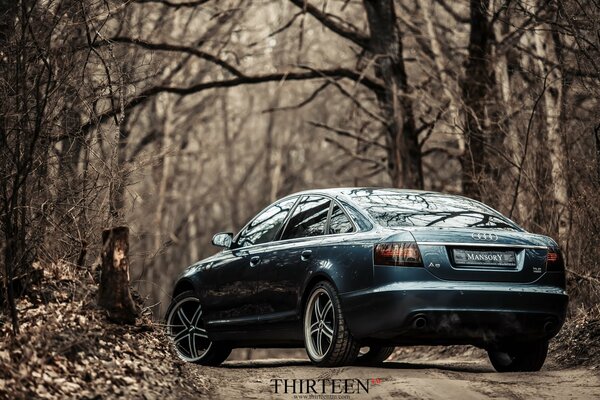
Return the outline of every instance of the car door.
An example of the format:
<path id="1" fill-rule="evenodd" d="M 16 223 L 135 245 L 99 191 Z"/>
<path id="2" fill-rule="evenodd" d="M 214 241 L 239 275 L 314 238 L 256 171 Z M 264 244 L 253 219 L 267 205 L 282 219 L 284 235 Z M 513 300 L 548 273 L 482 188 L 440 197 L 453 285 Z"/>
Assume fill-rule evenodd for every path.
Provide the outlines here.
<path id="1" fill-rule="evenodd" d="M 245 226 L 235 239 L 231 249 L 227 250 L 219 262 L 213 265 L 213 271 L 216 275 L 217 287 L 211 296 L 211 302 L 214 318 L 213 325 L 231 326 L 248 324 L 256 322 L 257 316 L 263 312 L 263 303 L 257 293 L 258 268 L 264 260 L 269 258 L 269 246 L 271 241 L 277 237 L 288 214 L 297 200 L 297 196 L 282 200 L 268 207 L 256 216 L 250 223 Z"/>
<path id="2" fill-rule="evenodd" d="M 296 307 L 300 289 L 309 268 L 315 260 L 311 253 L 317 250 L 318 242 L 323 239 L 327 225 L 327 221 L 331 200 L 323 196 L 311 195 L 303 197 L 293 211 L 286 224 L 280 240 L 271 246 L 269 260 L 261 265 L 259 272 L 260 279 L 258 290 L 262 298 L 266 303 L 264 308 L 267 312 L 263 315 L 262 320 L 284 321 L 296 318 Z"/>
<path id="3" fill-rule="evenodd" d="M 256 315 L 253 305 L 257 278 L 256 270 L 249 268 L 250 252 L 244 249 L 225 250 L 206 266 L 206 277 L 213 285 L 205 285 L 206 289 L 204 309 L 205 317 L 211 320 L 210 325 L 214 328 L 234 324 L 243 324 Z"/>

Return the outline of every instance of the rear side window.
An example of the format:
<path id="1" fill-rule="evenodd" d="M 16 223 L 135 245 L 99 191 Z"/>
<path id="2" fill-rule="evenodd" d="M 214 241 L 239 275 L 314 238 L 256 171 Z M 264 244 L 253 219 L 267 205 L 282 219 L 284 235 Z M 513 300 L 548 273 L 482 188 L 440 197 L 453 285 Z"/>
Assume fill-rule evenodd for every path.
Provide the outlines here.
<path id="1" fill-rule="evenodd" d="M 354 226 L 346 215 L 340 207 L 336 204 L 333 205 L 330 219 L 329 234 L 336 234 L 349 233 L 354 231 Z"/>
<path id="2" fill-rule="evenodd" d="M 238 246 L 242 247 L 269 242 L 274 240 L 289 212 L 297 200 L 297 196 L 289 199 L 283 200 L 269 207 L 259 214 L 240 234 L 237 240 Z"/>
<path id="3" fill-rule="evenodd" d="M 296 208 L 289 221 L 282 236 L 281 240 L 288 239 L 324 235 L 326 227 L 328 214 L 330 205 L 330 200 L 319 196 L 309 196 L 304 198 Z"/>
<path id="4" fill-rule="evenodd" d="M 345 210 L 352 219 L 357 226 L 359 230 L 366 231 L 372 229 L 372 224 L 353 207 L 346 202 L 339 200 L 340 204 L 344 207 Z"/>

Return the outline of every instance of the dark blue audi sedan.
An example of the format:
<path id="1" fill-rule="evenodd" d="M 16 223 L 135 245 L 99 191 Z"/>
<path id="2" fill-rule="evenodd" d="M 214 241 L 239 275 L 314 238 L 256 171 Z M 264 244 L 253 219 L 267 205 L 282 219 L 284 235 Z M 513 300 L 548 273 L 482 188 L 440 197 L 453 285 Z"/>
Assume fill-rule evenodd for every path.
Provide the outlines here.
<path id="1" fill-rule="evenodd" d="M 469 198 L 426 191 L 368 188 L 343 188 L 306 191 L 288 196 L 265 208 L 237 234 L 219 233 L 214 236 L 212 244 L 224 248 L 220 253 L 192 265 L 178 278 L 166 316 L 167 329 L 182 360 L 216 366 L 228 357 L 233 347 L 304 347 L 313 363 L 320 366 L 381 363 L 388 358 L 395 346 L 471 344 L 486 349 L 496 371 L 538 371 L 545 361 L 549 340 L 557 334 L 564 322 L 568 299 L 565 289 L 564 262 L 556 241 L 546 236 L 529 233 L 490 207 Z"/>

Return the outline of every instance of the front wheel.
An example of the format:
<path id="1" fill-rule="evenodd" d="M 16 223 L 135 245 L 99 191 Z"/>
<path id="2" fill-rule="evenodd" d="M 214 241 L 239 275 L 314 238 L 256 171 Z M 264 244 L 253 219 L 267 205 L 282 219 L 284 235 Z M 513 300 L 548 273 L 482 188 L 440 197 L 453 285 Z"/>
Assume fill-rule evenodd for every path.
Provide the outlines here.
<path id="1" fill-rule="evenodd" d="M 548 350 L 548 341 L 544 340 L 539 342 L 510 345 L 497 349 L 492 349 L 488 350 L 488 356 L 494 368 L 499 372 L 528 372 L 539 371 L 545 362 Z"/>
<path id="2" fill-rule="evenodd" d="M 220 364 L 225 361 L 231 352 L 231 349 L 209 340 L 202 318 L 202 308 L 199 300 L 192 291 L 187 291 L 175 297 L 167 310 L 165 321 L 168 335 L 173 341 L 177 355 L 184 361 L 207 365 L 215 366 Z"/>
<path id="3" fill-rule="evenodd" d="M 323 281 L 315 285 L 311 291 L 304 310 L 304 332 L 306 351 L 312 362 L 321 367 L 331 367 L 351 364 L 356 359 L 360 346 L 354 339 L 348 329 L 342 313 L 341 305 L 335 289 L 329 282 Z"/>

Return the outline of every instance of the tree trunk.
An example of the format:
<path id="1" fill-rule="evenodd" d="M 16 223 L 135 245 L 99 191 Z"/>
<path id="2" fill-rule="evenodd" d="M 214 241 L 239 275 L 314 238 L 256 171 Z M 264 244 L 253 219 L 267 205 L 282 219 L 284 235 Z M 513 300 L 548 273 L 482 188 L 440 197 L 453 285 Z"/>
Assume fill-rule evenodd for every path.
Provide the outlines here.
<path id="1" fill-rule="evenodd" d="M 14 222 L 19 222 L 15 215 L 14 205 L 16 201 L 14 188 L 9 196 L 8 188 L 11 183 L 20 178 L 10 167 L 10 163 L 6 162 L 4 156 L 8 146 L 6 146 L 8 135 L 6 124 L 6 114 L 2 112 L 0 116 L 0 139 L 3 143 L 3 147 L 0 147 L 0 155 L 4 161 L 0 166 L 0 184 L 0 192 L 2 196 L 0 204 L 0 215 L 2 219 L 1 226 L 4 243 L 0 242 L 0 248 L 3 252 L 4 257 L 3 286 L 3 292 L 0 296 L 0 300 L 5 300 L 5 305 L 10 316 L 14 335 L 19 333 L 18 311 L 16 307 L 13 278 L 14 269 L 18 258 L 16 251 L 18 247 L 16 235 L 18 228 L 13 226 Z M 5 49 L 14 26 L 18 10 L 17 3 L 5 0 L 0 0 L 0 37 L 0 49 Z M 0 100 L 0 106 L 3 111 L 10 109 L 8 96 L 4 95 Z M 0 66 L 3 74 L 8 68 L 7 61 L 0 59 Z M 7 178 L 13 176 L 12 180 Z"/>
<path id="2" fill-rule="evenodd" d="M 102 272 L 99 288 L 98 305 L 108 311 L 109 319 L 119 323 L 124 323 L 133 324 L 137 315 L 137 311 L 132 298 L 129 285 L 130 281 L 128 253 L 129 247 L 129 228 L 122 226 L 104 230 L 102 236 L 103 243 L 102 258 Z"/>
<path id="3" fill-rule="evenodd" d="M 600 124 L 599 124 L 595 126 L 594 131 L 595 140 L 596 156 L 597 181 L 597 182 L 600 187 Z"/>
<path id="4" fill-rule="evenodd" d="M 465 106 L 465 152 L 461 158 L 463 187 L 463 193 L 477 199 L 483 200 L 482 185 L 485 179 L 486 167 L 485 147 L 487 138 L 485 126 L 486 114 L 485 103 L 489 93 L 491 76 L 489 63 L 490 55 L 490 40 L 491 31 L 487 13 L 489 5 L 489 0 L 470 0 L 470 12 L 471 28 L 468 49 L 468 58 L 464 78 L 462 84 L 463 97 Z"/>
<path id="5" fill-rule="evenodd" d="M 63 226 L 70 226 L 73 231 L 77 229 L 77 208 L 81 187 L 79 172 L 79 164 L 85 138 L 80 129 L 82 124 L 80 90 L 79 82 L 65 81 L 63 90 L 64 94 L 62 99 L 61 122 L 62 132 L 64 139 L 60 141 L 61 146 L 58 152 L 58 177 L 56 191 L 56 214 L 59 218 L 58 223 Z M 66 21 L 74 28 L 66 33 L 64 45 L 66 51 L 70 52 L 79 45 L 79 41 L 85 35 L 83 31 L 81 9 L 82 5 L 73 0 L 62 1 L 60 10 L 65 13 Z M 58 67 L 62 69 L 70 68 L 73 61 L 70 57 L 58 58 Z M 51 47 L 51 37 L 47 37 L 48 42 L 45 46 Z"/>
<path id="6" fill-rule="evenodd" d="M 68 224 L 74 220 L 74 216 L 68 214 L 74 209 L 73 205 L 77 203 L 80 187 L 80 183 L 78 173 L 79 160 L 82 152 L 84 139 L 79 131 L 81 124 L 77 94 L 78 88 L 68 85 L 65 91 L 62 115 L 63 132 L 65 139 L 61 141 L 61 148 L 58 154 L 58 165 L 57 210 L 62 224 Z"/>
<path id="7" fill-rule="evenodd" d="M 528 222 L 532 223 L 536 231 L 549 233 L 549 227 L 553 212 L 552 209 L 553 206 L 551 180 L 551 163 L 548 156 L 549 151 L 543 120 L 544 120 L 543 113 L 539 113 L 533 108 L 531 112 L 535 114 L 534 117 L 538 122 L 533 129 L 533 136 L 532 149 L 536 149 L 528 156 L 532 158 L 534 174 L 535 190 L 541 194 L 537 200 L 532 204 L 533 212 L 532 219 Z"/>
<path id="8" fill-rule="evenodd" d="M 513 186 L 513 181 L 517 181 L 519 175 L 524 171 L 520 171 L 520 165 L 522 161 L 523 147 L 525 147 L 520 145 L 519 134 L 512 121 L 513 105 L 510 77 L 508 71 L 508 62 L 506 54 L 498 54 L 496 51 L 494 59 L 494 70 L 498 93 L 498 102 L 495 108 L 498 130 L 499 140 L 501 140 L 502 151 L 512 163 L 509 168 L 514 174 L 506 174 L 503 168 L 499 168 L 496 181 L 508 188 Z M 511 190 L 501 191 L 499 202 L 501 211 L 512 210 L 511 218 L 512 217 L 519 221 L 526 211 L 523 202 L 518 201 L 522 188 L 519 180 L 519 186 L 514 194 L 515 199 L 512 198 L 513 194 Z M 500 37 L 499 33 L 496 30 L 496 43 Z M 510 207 L 513 200 L 515 203 L 515 208 Z"/>
<path id="9" fill-rule="evenodd" d="M 115 146 L 114 150 L 116 152 L 110 184 L 110 192 L 109 213 L 115 223 L 124 223 L 125 219 L 125 191 L 128 184 L 127 179 L 128 173 L 126 168 L 127 156 L 127 151 L 131 129 L 129 125 L 131 116 L 131 112 L 126 112 L 120 127 L 118 127 L 119 135 L 119 139 Z"/>
<path id="10" fill-rule="evenodd" d="M 407 76 L 403 56 L 402 33 L 398 26 L 393 0 L 364 0 L 364 5 L 367 15 L 370 34 L 370 50 L 375 58 L 375 73 L 385 84 L 385 89 L 378 93 L 378 100 L 381 106 L 388 124 L 386 128 L 386 137 L 388 161 L 388 169 L 393 186 L 419 189 L 423 188 L 422 160 L 414 116 L 412 101 L 408 95 L 408 89 Z"/>
<path id="11" fill-rule="evenodd" d="M 157 291 L 155 284 L 159 275 L 158 268 L 162 267 L 165 256 L 164 240 L 164 232 L 168 232 L 170 229 L 168 218 L 168 213 L 165 209 L 169 187 L 172 186 L 171 164 L 173 157 L 169 153 L 172 149 L 173 136 L 175 128 L 172 123 L 170 117 L 172 113 L 172 107 L 165 107 L 160 117 L 163 125 L 163 135 L 160 148 L 160 171 L 156 199 L 157 197 L 157 203 L 154 216 L 154 222 L 155 226 L 159 231 L 154 234 L 154 246 L 153 250 L 155 254 L 152 265 L 147 272 L 147 280 L 146 284 L 150 293 L 152 293 L 152 298 L 157 298 L 161 295 Z M 155 101 L 155 107 L 159 107 Z"/>
<path id="12" fill-rule="evenodd" d="M 492 8 L 495 13 L 501 13 L 497 22 L 490 27 L 494 45 L 491 50 L 491 55 L 496 97 L 492 110 L 492 124 L 494 131 L 490 145 L 494 147 L 493 154 L 487 162 L 489 174 L 496 183 L 502 187 L 509 188 L 515 187 L 515 190 L 501 190 L 493 205 L 502 212 L 507 212 L 518 221 L 523 221 L 522 217 L 527 211 L 523 202 L 518 200 L 524 188 L 521 184 L 523 172 L 520 167 L 525 146 L 520 144 L 519 132 L 516 128 L 513 115 L 516 110 L 512 96 L 511 75 L 509 71 L 509 64 L 515 64 L 515 55 L 514 50 L 497 46 L 510 34 L 511 22 L 511 14 L 506 9 L 499 11 L 499 1 L 493 1 L 494 5 Z M 509 169 L 513 174 L 506 173 Z M 501 166 L 508 164 L 506 168 Z M 504 158 L 509 159 L 508 163 Z M 493 164 L 496 168 L 492 169 Z"/>
<path id="13" fill-rule="evenodd" d="M 224 163 L 223 170 L 225 174 L 222 181 L 231 181 L 235 177 L 236 167 L 236 163 L 235 161 L 237 156 L 236 147 L 236 141 L 234 137 L 232 137 L 229 126 L 229 114 L 227 93 L 224 93 L 221 99 L 221 107 L 223 127 L 223 141 L 225 149 L 223 161 Z M 230 223 L 230 229 L 235 230 L 241 227 L 239 212 L 239 192 L 232 187 L 232 185 L 226 185 L 224 188 L 229 207 Z"/>
<path id="14" fill-rule="evenodd" d="M 275 176 L 278 171 L 274 168 L 277 161 L 273 159 L 276 153 L 276 139 L 274 136 L 274 131 L 276 123 L 276 112 L 270 112 L 265 133 L 265 162 L 264 166 L 265 182 L 264 194 L 266 198 L 266 203 L 271 203 L 277 199 L 273 199 L 273 193 L 276 193 L 277 188 L 275 186 L 276 177 Z M 270 110 L 278 107 L 280 98 L 281 91 L 280 88 L 276 88 L 275 92 L 269 105 Z"/>
<path id="15" fill-rule="evenodd" d="M 456 84 L 448 73 L 448 66 L 447 57 L 443 54 L 442 46 L 438 38 L 438 34 L 435 28 L 434 23 L 435 17 L 434 0 L 427 0 L 422 3 L 422 8 L 425 25 L 429 39 L 434 64 L 443 92 L 444 96 L 448 102 L 447 122 L 450 131 L 454 137 L 460 154 L 464 152 L 465 148 L 464 137 L 460 129 L 460 118 L 456 93 Z"/>
<path id="16" fill-rule="evenodd" d="M 540 28 L 534 31 L 534 40 L 538 66 L 544 80 L 545 89 L 544 94 L 544 113 L 546 128 L 546 138 L 550 161 L 552 184 L 552 191 L 554 199 L 551 232 L 558 235 L 559 244 L 564 245 L 568 236 L 569 221 L 568 188 L 566 173 L 567 160 L 565 147 L 561 132 L 561 119 L 563 84 L 563 76 L 560 67 L 551 67 L 551 65 L 560 65 L 549 26 L 543 24 Z M 545 64 L 544 60 L 549 60 Z"/>

